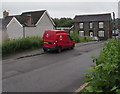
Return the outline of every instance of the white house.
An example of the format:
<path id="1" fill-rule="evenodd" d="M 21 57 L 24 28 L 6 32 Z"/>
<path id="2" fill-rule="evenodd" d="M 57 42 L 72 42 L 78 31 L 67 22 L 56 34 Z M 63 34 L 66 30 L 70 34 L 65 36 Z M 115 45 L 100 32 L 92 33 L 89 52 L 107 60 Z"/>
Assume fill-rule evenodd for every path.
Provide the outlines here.
<path id="1" fill-rule="evenodd" d="M 42 37 L 45 30 L 51 29 L 55 29 L 54 28 L 55 25 L 53 21 L 46 10 L 41 10 L 43 11 L 36 11 L 28 12 L 24 12 L 20 15 L 12 16 L 8 16 L 3 19 L 5 20 L 7 21 L 3 21 L 7 24 L 6 26 L 8 37 L 8 38 L 13 39 L 21 38 L 29 36 L 40 36 Z M 10 19 L 8 20 L 5 19 Z"/>

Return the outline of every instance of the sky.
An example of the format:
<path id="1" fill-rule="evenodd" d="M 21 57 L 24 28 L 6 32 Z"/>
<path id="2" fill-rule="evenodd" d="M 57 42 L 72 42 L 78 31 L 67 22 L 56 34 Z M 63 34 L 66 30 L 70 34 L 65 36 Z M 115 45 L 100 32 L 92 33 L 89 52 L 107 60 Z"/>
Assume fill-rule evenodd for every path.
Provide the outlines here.
<path id="1" fill-rule="evenodd" d="M 58 0 L 60 1 L 52 0 L 41 0 L 43 1 L 39 0 L 19 0 L 21 1 L 17 0 L 18 1 L 14 0 L 2 0 L 0 4 L 2 7 L 0 11 L 1 11 L 0 18 L 2 18 L 2 13 L 4 10 L 8 11 L 10 15 L 19 15 L 23 12 L 34 11 L 47 10 L 50 16 L 54 18 L 68 17 L 73 18 L 76 16 L 74 15 L 79 15 L 94 14 L 111 13 L 112 15 L 112 12 L 115 12 L 116 19 L 118 16 L 118 1 L 120 0 L 113 0 L 115 1 L 111 0 Z"/>

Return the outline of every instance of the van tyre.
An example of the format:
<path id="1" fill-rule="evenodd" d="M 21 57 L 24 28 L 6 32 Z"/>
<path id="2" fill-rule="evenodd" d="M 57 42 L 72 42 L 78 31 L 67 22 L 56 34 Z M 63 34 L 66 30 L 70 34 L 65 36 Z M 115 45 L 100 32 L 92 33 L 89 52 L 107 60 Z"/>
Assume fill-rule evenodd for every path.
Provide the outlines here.
<path id="1" fill-rule="evenodd" d="M 59 47 L 58 45 L 57 51 L 59 54 L 62 50 L 60 46 Z"/>
<path id="2" fill-rule="evenodd" d="M 74 49 L 75 45 L 74 43 L 71 48 L 72 49 Z"/>
<path id="3" fill-rule="evenodd" d="M 46 52 L 47 52 L 47 49 L 43 48 L 43 51 Z"/>

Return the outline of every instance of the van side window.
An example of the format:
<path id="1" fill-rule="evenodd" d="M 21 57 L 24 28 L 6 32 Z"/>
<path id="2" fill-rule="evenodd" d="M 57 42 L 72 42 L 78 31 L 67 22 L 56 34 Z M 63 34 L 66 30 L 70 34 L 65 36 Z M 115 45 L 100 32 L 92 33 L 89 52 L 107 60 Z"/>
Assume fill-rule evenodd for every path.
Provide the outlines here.
<path id="1" fill-rule="evenodd" d="M 69 36 L 68 36 L 68 40 L 74 40 Z"/>

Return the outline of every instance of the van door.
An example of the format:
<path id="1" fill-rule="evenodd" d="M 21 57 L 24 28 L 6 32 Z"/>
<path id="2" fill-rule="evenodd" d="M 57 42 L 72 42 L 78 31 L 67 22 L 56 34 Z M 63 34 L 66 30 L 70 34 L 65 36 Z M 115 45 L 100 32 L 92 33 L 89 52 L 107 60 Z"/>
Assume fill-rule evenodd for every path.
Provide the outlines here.
<path id="1" fill-rule="evenodd" d="M 70 36 L 66 36 L 68 37 L 68 43 L 69 47 L 72 47 L 73 45 L 73 40 Z"/>
<path id="2" fill-rule="evenodd" d="M 70 36 L 66 35 L 64 35 L 63 39 L 64 37 L 64 45 L 63 43 L 64 47 L 64 48 L 68 48 L 72 47 L 73 43 Z"/>

